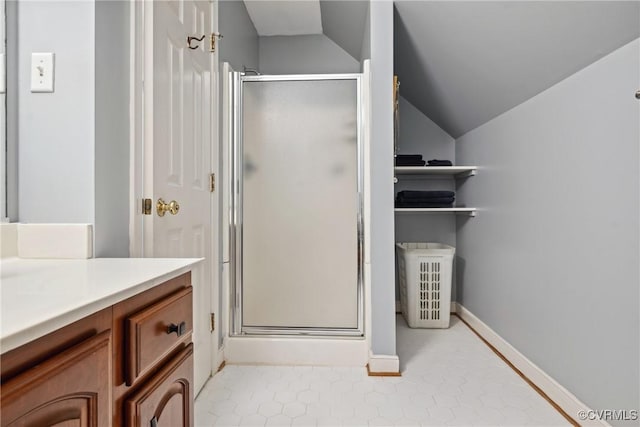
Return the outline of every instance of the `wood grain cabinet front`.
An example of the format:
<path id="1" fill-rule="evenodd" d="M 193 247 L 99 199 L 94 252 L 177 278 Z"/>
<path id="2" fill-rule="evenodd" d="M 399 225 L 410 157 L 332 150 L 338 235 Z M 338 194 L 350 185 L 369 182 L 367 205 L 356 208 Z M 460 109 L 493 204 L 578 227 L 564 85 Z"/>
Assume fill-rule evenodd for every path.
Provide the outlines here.
<path id="1" fill-rule="evenodd" d="M 109 379 L 111 375 L 111 331 L 107 330 L 84 341 L 52 357 L 2 384 L 1 419 L 1 426 L 60 426 L 99 427 L 111 425 L 111 385 Z"/>
<path id="2" fill-rule="evenodd" d="M 145 383 L 127 398 L 125 402 L 125 422 L 127 426 L 136 427 L 176 427 L 180 426 L 189 427 L 193 426 L 193 356 L 193 344 L 190 344 L 182 350 Z"/>
<path id="3" fill-rule="evenodd" d="M 187 287 L 126 318 L 126 328 L 127 340 L 125 360 L 127 364 L 126 375 L 127 385 L 132 385 L 137 378 L 145 374 L 177 348 L 180 344 L 190 341 L 192 332 L 192 288 Z"/>
<path id="4" fill-rule="evenodd" d="M 109 427 L 148 426 L 193 427 L 193 387 L 192 300 L 191 273 L 187 272 L 108 307 L 53 332 L 0 355 L 0 427 L 38 427 L 45 426 L 68 427 Z"/>

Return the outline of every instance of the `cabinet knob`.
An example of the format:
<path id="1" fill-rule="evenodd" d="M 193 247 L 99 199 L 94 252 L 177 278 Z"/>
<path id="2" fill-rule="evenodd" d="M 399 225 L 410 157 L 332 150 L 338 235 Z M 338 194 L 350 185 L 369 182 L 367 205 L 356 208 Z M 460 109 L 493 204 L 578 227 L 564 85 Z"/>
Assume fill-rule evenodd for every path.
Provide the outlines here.
<path id="1" fill-rule="evenodd" d="M 158 421 L 155 415 L 150 421 L 150 427 L 158 427 Z"/>
<path id="2" fill-rule="evenodd" d="M 171 323 L 167 328 L 167 334 L 176 333 L 178 337 L 183 336 L 186 331 L 186 322 L 183 321 L 178 324 Z"/>

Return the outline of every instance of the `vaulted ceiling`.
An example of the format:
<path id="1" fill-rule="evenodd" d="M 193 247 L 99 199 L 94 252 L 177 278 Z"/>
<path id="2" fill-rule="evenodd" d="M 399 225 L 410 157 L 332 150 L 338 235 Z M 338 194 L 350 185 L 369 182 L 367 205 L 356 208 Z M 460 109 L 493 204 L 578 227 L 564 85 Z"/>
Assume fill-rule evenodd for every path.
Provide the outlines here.
<path id="1" fill-rule="evenodd" d="M 321 0 L 320 3 L 322 15 L 322 21 L 324 33 L 353 57 L 360 61 L 365 27 L 369 4 L 368 0 L 350 0 L 346 1 L 326 0 Z"/>
<path id="2" fill-rule="evenodd" d="M 640 1 L 505 1 L 396 0 L 394 22 L 394 66 L 401 83 L 401 95 L 453 137 L 458 137 L 516 106 L 640 36 Z M 369 0 L 244 0 L 259 36 L 314 34 L 324 34 L 356 59 L 360 59 Z"/>
<path id="3" fill-rule="evenodd" d="M 452 136 L 457 137 L 481 125 L 541 92 L 616 49 L 640 36 L 640 1 L 396 1 L 394 50 L 395 58 L 395 70 L 401 82 L 400 93 L 410 102 Z"/>
<path id="4" fill-rule="evenodd" d="M 259 36 L 284 36 L 318 34 L 323 34 L 320 4 L 319 0 L 292 1 L 282 0 L 244 0 L 249 15 Z"/>
<path id="5" fill-rule="evenodd" d="M 331 39 L 354 58 L 359 61 L 360 59 L 369 0 L 244 0 L 249 15 L 259 36 L 284 36 L 318 34 L 323 34 Z"/>

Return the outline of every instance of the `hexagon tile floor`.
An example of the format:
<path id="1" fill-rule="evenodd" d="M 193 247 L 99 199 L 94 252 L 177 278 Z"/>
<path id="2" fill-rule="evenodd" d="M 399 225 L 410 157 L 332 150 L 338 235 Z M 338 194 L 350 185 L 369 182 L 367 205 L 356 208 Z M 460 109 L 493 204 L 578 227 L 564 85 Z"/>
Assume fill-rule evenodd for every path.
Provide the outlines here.
<path id="1" fill-rule="evenodd" d="M 563 426 L 570 425 L 559 413 L 474 335 L 472 331 L 456 317 L 452 317 L 451 327 L 445 330 L 408 328 L 400 315 L 397 320 L 397 349 L 401 362 L 402 377 L 368 377 L 365 368 L 341 368 L 294 366 L 227 366 L 207 383 L 195 402 L 195 423 L 196 427 L 215 426 L 468 426 L 474 425 L 495 426 Z"/>

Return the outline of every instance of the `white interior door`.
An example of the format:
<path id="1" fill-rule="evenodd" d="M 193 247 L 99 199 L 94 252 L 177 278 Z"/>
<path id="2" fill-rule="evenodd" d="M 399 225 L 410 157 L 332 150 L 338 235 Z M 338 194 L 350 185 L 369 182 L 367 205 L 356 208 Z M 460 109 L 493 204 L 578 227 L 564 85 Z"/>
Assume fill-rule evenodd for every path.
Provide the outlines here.
<path id="1" fill-rule="evenodd" d="M 148 8 L 145 12 L 148 28 L 152 27 L 152 34 L 147 33 L 147 47 L 146 70 L 146 79 L 153 78 L 152 92 L 145 94 L 146 133 L 145 138 L 145 197 L 153 197 L 153 215 L 146 217 L 144 236 L 145 255 L 157 257 L 200 257 L 205 259 L 192 273 L 194 292 L 194 376 L 196 393 L 200 390 L 211 373 L 217 352 L 217 341 L 212 339 L 210 314 L 217 305 L 213 305 L 212 291 L 217 292 L 217 240 L 218 232 L 212 226 L 217 223 L 217 198 L 212 195 L 209 178 L 214 166 L 213 157 L 217 152 L 217 132 L 213 131 L 214 121 L 215 89 L 213 69 L 215 55 L 209 52 L 209 36 L 213 31 L 215 3 L 209 1 L 174 0 L 168 1 L 145 2 Z M 168 204 L 175 200 L 179 207 L 178 213 L 166 212 L 162 217 L 155 209 L 159 198 Z M 197 49 L 188 49 L 187 36 L 199 37 L 204 36 L 203 41 L 190 43 Z M 150 38 L 154 46 L 149 46 Z"/>

